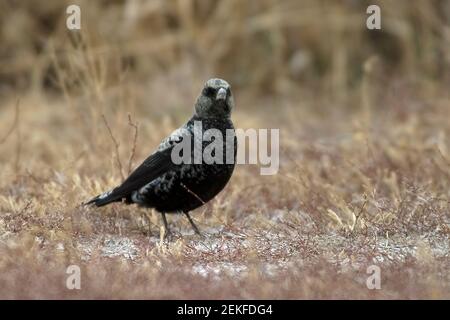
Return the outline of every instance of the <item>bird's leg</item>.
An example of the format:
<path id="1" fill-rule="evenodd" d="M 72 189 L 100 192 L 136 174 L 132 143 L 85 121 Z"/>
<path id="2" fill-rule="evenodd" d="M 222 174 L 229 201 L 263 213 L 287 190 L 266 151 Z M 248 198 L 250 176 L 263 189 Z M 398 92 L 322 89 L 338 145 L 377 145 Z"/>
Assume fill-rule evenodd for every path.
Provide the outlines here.
<path id="1" fill-rule="evenodd" d="M 164 225 L 165 231 L 165 237 L 167 237 L 171 235 L 171 232 L 168 226 L 168 225 L 166 217 L 166 213 L 162 212 L 162 217 Z"/>
<path id="2" fill-rule="evenodd" d="M 200 231 L 199 230 L 193 221 L 188 212 L 184 211 L 186 212 L 183 212 L 187 217 L 191 225 L 195 232 L 199 235 L 201 235 Z"/>
<path id="3" fill-rule="evenodd" d="M 150 218 L 147 212 L 144 215 L 145 218 L 148 224 L 148 235 L 152 235 L 151 229 L 151 225 L 152 223 Z"/>

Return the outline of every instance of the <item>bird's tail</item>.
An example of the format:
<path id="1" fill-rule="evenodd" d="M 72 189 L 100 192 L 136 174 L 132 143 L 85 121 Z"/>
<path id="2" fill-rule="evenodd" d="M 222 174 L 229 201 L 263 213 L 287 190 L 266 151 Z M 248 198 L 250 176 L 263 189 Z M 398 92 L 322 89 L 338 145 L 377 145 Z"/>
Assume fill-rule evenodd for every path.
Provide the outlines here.
<path id="1" fill-rule="evenodd" d="M 113 190 L 112 190 L 105 192 L 95 197 L 84 203 L 82 204 L 85 205 L 90 205 L 92 204 L 98 206 L 96 207 L 100 207 L 116 201 L 121 201 L 121 199 L 118 199 L 114 197 L 111 197 Z"/>

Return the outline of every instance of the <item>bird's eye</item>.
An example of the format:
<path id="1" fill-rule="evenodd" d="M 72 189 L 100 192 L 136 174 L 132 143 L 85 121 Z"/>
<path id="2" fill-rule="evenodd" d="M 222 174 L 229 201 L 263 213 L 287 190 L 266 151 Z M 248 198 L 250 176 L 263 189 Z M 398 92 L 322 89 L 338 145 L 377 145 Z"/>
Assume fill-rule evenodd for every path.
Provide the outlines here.
<path id="1" fill-rule="evenodd" d="M 215 89 L 210 87 L 206 87 L 205 89 L 204 87 L 203 94 L 206 96 L 210 97 L 214 95 L 215 91 Z"/>

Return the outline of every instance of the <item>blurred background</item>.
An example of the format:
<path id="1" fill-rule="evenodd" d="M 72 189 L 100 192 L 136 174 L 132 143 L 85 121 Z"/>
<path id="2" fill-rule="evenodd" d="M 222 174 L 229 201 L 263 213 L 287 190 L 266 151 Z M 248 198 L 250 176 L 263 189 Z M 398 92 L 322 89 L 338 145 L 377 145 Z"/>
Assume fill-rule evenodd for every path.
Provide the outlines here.
<path id="1" fill-rule="evenodd" d="M 376 71 L 388 77 L 403 75 L 416 81 L 448 81 L 450 61 L 450 0 L 416 1 L 392 1 L 328 0 L 277 1 L 273 0 L 247 1 L 228 0 L 224 1 L 192 0 L 166 1 L 161 0 L 81 1 L 27 1 L 1 0 L 0 5 L 0 94 L 2 98 L 32 92 L 60 94 L 65 90 L 94 94 L 100 90 L 113 95 L 114 87 L 130 81 L 149 89 L 157 79 L 164 83 L 154 91 L 164 94 L 166 90 L 197 88 L 205 79 L 213 75 L 227 79 L 235 88 L 266 95 L 299 95 L 304 88 L 331 95 L 339 102 L 346 102 L 354 88 L 361 85 L 365 67 L 372 57 Z M 66 29 L 66 6 L 77 3 L 81 9 L 81 32 Z M 382 30 L 367 30 L 366 25 L 366 9 L 372 3 L 381 7 Z"/>
<path id="2" fill-rule="evenodd" d="M 301 123 L 303 130 L 289 129 L 292 138 L 325 137 L 337 136 L 333 126 L 342 126 L 341 130 L 364 129 L 366 133 L 392 117 L 399 119 L 426 111 L 435 115 L 445 113 L 450 76 L 450 0 L 416 1 L 394 1 L 324 0 L 282 1 L 268 0 L 254 1 L 164 0 L 78 1 L 27 1 L 1 0 L 0 6 L 0 119 L 4 120 L 0 133 L 0 137 L 8 134 L 8 129 L 15 121 L 14 105 L 20 100 L 22 123 L 33 131 L 33 141 L 44 142 L 44 146 L 33 146 L 37 155 L 47 160 L 63 151 L 64 145 L 48 144 L 55 134 L 73 144 L 80 144 L 87 150 L 102 148 L 106 132 L 101 116 L 107 114 L 120 139 L 128 139 L 127 112 L 145 123 L 141 133 L 155 132 L 152 123 L 158 126 L 164 135 L 191 115 L 193 103 L 205 80 L 212 77 L 222 77 L 232 84 L 237 102 L 236 117 L 240 127 L 295 128 Z M 75 3 L 81 7 L 81 30 L 68 30 L 66 26 L 66 7 Z M 381 30 L 367 30 L 367 6 L 377 4 L 381 9 Z M 289 146 L 289 137 L 284 136 L 284 145 Z M 7 152 L 0 159 L 11 159 Z M 23 139 L 27 140 L 27 132 L 22 132 Z"/>

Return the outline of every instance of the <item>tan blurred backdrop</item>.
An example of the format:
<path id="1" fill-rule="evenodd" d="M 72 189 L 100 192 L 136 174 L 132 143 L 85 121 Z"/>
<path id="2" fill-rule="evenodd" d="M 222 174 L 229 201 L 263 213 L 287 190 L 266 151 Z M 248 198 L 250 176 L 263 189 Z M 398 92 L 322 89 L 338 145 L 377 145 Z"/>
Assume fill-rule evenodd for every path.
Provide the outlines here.
<path id="1" fill-rule="evenodd" d="M 83 1 L 24 1 L 2 0 L 0 6 L 0 94 L 2 98 L 30 91 L 39 92 L 61 93 L 65 90 L 102 89 L 112 88 L 125 80 L 141 84 L 150 84 L 159 79 L 165 80 L 179 90 L 198 90 L 198 84 L 214 74 L 229 80 L 235 88 L 254 93 L 291 95 L 305 87 L 319 89 L 337 99 L 345 99 L 351 90 L 362 84 L 365 63 L 376 62 L 373 67 L 388 76 L 399 75 L 434 81 L 448 80 L 450 68 L 450 0 L 420 1 L 360 1 L 356 0 L 322 1 L 311 0 L 283 1 L 268 0 L 254 1 L 226 0 L 222 1 L 194 0 L 165 1 L 161 0 Z M 66 6 L 77 3 L 81 8 L 81 31 L 71 31 L 66 29 Z M 366 29 L 366 7 L 371 4 L 377 4 L 381 7 L 382 31 Z"/>

